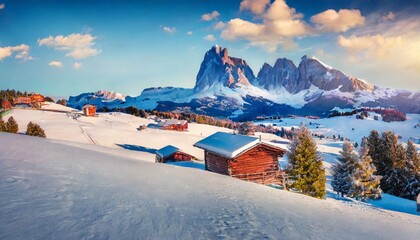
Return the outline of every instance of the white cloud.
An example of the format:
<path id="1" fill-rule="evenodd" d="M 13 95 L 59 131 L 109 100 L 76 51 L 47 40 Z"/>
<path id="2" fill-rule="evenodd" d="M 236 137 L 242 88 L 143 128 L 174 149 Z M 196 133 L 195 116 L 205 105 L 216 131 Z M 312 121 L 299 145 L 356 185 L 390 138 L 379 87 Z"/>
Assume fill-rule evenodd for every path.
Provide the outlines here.
<path id="1" fill-rule="evenodd" d="M 174 27 L 163 26 L 162 28 L 164 32 L 165 31 L 167 33 L 175 33 L 176 32 L 176 28 Z"/>
<path id="2" fill-rule="evenodd" d="M 85 58 L 97 55 L 101 50 L 93 48 L 95 44 L 94 40 L 97 38 L 89 34 L 71 34 L 67 36 L 59 35 L 55 37 L 51 36 L 38 40 L 39 47 L 45 45 L 61 51 L 65 51 L 69 52 L 65 55 L 77 59 Z"/>
<path id="3" fill-rule="evenodd" d="M 53 61 L 51 62 L 47 65 L 54 67 L 61 68 L 63 66 L 62 62 L 58 61 Z"/>
<path id="4" fill-rule="evenodd" d="M 4 9 L 5 8 L 5 4 L 0 4 L 0 10 Z"/>
<path id="5" fill-rule="evenodd" d="M 348 30 L 357 26 L 363 26 L 365 23 L 365 18 L 361 14 L 360 10 L 355 10 L 341 9 L 337 12 L 334 10 L 330 9 L 315 15 L 311 17 L 311 21 L 316 24 L 317 28 L 322 31 L 327 32 L 344 32 Z"/>
<path id="6" fill-rule="evenodd" d="M 34 59 L 30 56 L 29 52 L 30 48 L 29 46 L 25 44 L 20 44 L 22 45 L 14 46 L 0 47 L 0 61 L 6 58 L 12 56 L 15 52 L 15 59 L 20 59 L 24 61 Z"/>
<path id="7" fill-rule="evenodd" d="M 265 10 L 267 6 L 270 2 L 270 0 L 243 0 L 240 4 L 240 9 L 241 11 L 246 10 L 248 10 L 253 13 L 258 15 L 264 13 Z"/>
<path id="8" fill-rule="evenodd" d="M 214 24 L 214 29 L 219 30 L 224 28 L 226 24 L 224 22 L 220 21 L 215 25 Z"/>
<path id="9" fill-rule="evenodd" d="M 75 62 L 73 65 L 74 69 L 78 70 L 82 67 L 82 63 L 79 62 Z"/>
<path id="10" fill-rule="evenodd" d="M 281 45 L 285 48 L 295 48 L 296 46 L 293 41 L 294 37 L 304 36 L 310 33 L 310 27 L 306 25 L 302 19 L 303 15 L 295 12 L 297 11 L 293 8 L 289 7 L 284 0 L 275 0 L 262 15 L 263 21 L 260 23 L 255 23 L 237 18 L 231 20 L 227 23 L 225 29 L 221 32 L 221 37 L 226 40 L 247 39 L 250 43 L 250 45 L 262 47 L 269 51 L 276 51 L 279 45 Z"/>
<path id="11" fill-rule="evenodd" d="M 214 35 L 211 34 L 206 36 L 202 39 L 209 41 L 215 41 L 216 39 Z"/>
<path id="12" fill-rule="evenodd" d="M 188 31 L 187 34 L 188 35 L 193 35 L 193 32 L 192 31 Z"/>
<path id="13" fill-rule="evenodd" d="M 219 12 L 217 11 L 213 11 L 213 12 L 205 14 L 202 15 L 201 18 L 202 21 L 210 21 L 218 17 L 219 16 L 220 16 Z"/>
<path id="14" fill-rule="evenodd" d="M 386 20 L 394 20 L 396 16 L 393 12 L 389 12 L 387 15 L 383 16 L 383 19 Z"/>

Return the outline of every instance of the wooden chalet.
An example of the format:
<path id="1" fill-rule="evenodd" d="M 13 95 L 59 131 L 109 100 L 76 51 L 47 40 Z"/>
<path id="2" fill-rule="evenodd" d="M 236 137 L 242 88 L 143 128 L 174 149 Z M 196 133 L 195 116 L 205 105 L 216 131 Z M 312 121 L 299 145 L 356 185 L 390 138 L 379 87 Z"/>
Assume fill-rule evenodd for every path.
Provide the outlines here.
<path id="1" fill-rule="evenodd" d="M 34 103 L 45 102 L 45 99 L 43 95 L 39 94 L 33 94 L 29 97 L 31 98 L 31 102 Z"/>
<path id="2" fill-rule="evenodd" d="M 236 135 L 222 132 L 218 132 L 194 144 L 194 146 L 205 150 L 205 169 L 214 172 L 231 176 L 240 179 L 262 184 L 285 184 L 285 173 L 279 167 L 279 159 L 287 151 L 270 143 L 262 141 L 258 138 L 241 135 Z"/>
<path id="3" fill-rule="evenodd" d="M 82 107 L 83 113 L 84 115 L 89 117 L 90 116 L 95 116 L 96 112 L 96 106 L 88 104 L 84 106 L 83 105 L 83 109 Z"/>
<path id="4" fill-rule="evenodd" d="M 157 127 L 162 129 L 165 130 L 184 131 L 188 130 L 188 121 L 184 120 L 172 119 L 162 119 L 162 120 L 158 122 Z"/>
<path id="5" fill-rule="evenodd" d="M 13 101 L 15 105 L 29 105 L 27 106 L 31 105 L 32 102 L 31 97 L 16 97 L 18 98 L 14 98 Z"/>
<path id="6" fill-rule="evenodd" d="M 3 99 L 1 103 L 1 108 L 6 111 L 7 110 L 11 109 L 12 107 L 11 103 L 7 99 Z"/>
<path id="7" fill-rule="evenodd" d="M 189 161 L 190 161 L 196 158 L 193 156 L 181 151 L 180 149 L 174 146 L 170 145 L 168 145 L 156 151 L 156 153 L 155 162 L 160 163 L 172 162 Z"/>

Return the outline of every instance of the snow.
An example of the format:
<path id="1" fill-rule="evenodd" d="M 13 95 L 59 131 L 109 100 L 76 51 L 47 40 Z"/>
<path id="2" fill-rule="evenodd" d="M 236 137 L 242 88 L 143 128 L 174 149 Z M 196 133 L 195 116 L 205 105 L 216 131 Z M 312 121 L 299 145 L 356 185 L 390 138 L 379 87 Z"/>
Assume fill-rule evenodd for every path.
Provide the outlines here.
<path id="1" fill-rule="evenodd" d="M 104 147 L 76 143 L 71 147 L 68 142 L 12 134 L 0 133 L 0 235 L 0 239 L 171 239 L 279 239 L 389 239 L 417 239 L 420 233 L 420 217 L 415 215 L 377 209 L 367 205 L 348 203 L 333 199 L 321 200 L 302 195 L 247 182 L 210 172 L 164 164 L 157 164 L 128 158 L 123 154 L 115 155 L 104 152 Z"/>
<path id="2" fill-rule="evenodd" d="M 216 153 L 229 158 L 233 158 L 244 151 L 258 144 L 261 141 L 257 138 L 243 135 L 238 135 L 221 132 L 218 132 L 194 144 L 194 146 L 209 151 Z"/>
<path id="3" fill-rule="evenodd" d="M 371 130 L 377 130 L 381 132 L 388 131 L 392 131 L 402 137 L 401 141 L 408 141 L 408 139 L 420 136 L 420 129 L 413 127 L 420 122 L 420 114 L 407 114 L 407 120 L 402 122 L 391 122 L 377 121 L 373 119 L 374 114 L 369 112 L 369 117 L 363 120 L 357 119 L 355 115 L 351 116 L 343 116 L 330 118 L 310 119 L 302 117 L 292 118 L 283 118 L 281 123 L 277 120 L 257 121 L 256 124 L 261 124 L 270 125 L 276 124 L 276 128 L 286 127 L 284 128 L 299 127 L 303 122 L 313 133 L 330 137 L 339 135 L 352 141 L 360 142 L 363 137 L 369 135 Z"/>

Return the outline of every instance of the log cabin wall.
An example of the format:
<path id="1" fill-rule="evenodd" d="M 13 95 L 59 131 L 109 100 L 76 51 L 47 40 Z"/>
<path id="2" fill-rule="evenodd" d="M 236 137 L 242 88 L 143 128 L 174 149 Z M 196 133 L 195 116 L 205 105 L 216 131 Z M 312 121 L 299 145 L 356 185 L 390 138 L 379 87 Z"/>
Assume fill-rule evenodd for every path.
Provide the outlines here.
<path id="1" fill-rule="evenodd" d="M 283 156 L 277 150 L 263 144 L 260 144 L 244 153 L 240 155 L 231 161 L 229 163 L 229 168 L 231 172 L 231 175 L 244 174 L 249 174 L 265 172 L 274 171 L 279 171 L 278 161 L 278 157 Z"/>
<path id="2" fill-rule="evenodd" d="M 206 170 L 222 174 L 229 175 L 228 168 L 228 158 L 206 151 L 205 152 L 205 162 Z"/>

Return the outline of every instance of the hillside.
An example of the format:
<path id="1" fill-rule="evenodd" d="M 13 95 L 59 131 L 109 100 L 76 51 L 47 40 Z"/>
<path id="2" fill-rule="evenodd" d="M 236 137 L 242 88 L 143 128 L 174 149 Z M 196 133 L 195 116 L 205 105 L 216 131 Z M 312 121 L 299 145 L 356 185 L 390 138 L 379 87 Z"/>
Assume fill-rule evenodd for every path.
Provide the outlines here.
<path id="1" fill-rule="evenodd" d="M 418 216 L 385 211 L 369 208 L 357 208 L 339 201 L 319 200 L 301 195 L 241 181 L 208 172 L 162 164 L 156 164 L 103 153 L 94 144 L 88 149 L 65 145 L 59 141 L 0 133 L 0 208 L 2 213 L 0 217 L 0 239 L 16 239 L 21 238 L 44 239 L 58 238 L 65 239 L 119 238 L 134 239 L 201 239 L 218 238 L 251 239 L 259 238 L 274 239 L 282 238 L 303 239 L 311 238 L 320 239 L 416 239 L 420 233 L 420 220 Z"/>

